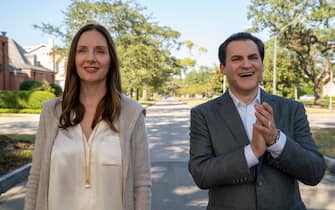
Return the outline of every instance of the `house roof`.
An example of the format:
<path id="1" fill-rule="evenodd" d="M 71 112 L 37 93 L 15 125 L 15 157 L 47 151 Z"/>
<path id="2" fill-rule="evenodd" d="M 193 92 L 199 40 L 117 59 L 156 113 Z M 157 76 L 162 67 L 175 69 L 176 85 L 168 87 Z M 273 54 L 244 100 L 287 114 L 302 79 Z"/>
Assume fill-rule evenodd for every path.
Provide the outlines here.
<path id="1" fill-rule="evenodd" d="M 47 44 L 40 44 L 32 47 L 26 48 L 25 49 L 27 53 L 31 53 L 38 50 L 39 49 L 43 47 L 48 47 Z"/>
<path id="2" fill-rule="evenodd" d="M 11 39 L 8 39 L 8 46 L 9 62 L 10 66 L 11 66 L 16 69 L 29 69 L 37 71 L 53 72 L 53 71 L 40 65 L 32 65 L 27 58 L 25 54 L 26 54 L 26 52 L 23 47 L 22 47 L 15 41 Z"/>

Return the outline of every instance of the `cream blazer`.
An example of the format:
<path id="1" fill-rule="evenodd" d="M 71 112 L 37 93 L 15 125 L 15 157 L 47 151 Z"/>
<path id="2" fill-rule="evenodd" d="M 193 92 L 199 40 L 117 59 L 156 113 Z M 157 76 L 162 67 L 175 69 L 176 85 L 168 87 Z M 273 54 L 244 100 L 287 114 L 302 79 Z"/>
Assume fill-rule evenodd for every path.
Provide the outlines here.
<path id="1" fill-rule="evenodd" d="M 136 102 L 124 95 L 121 95 L 121 112 L 119 120 L 120 138 L 122 156 L 123 186 L 123 202 L 124 210 L 151 210 L 151 183 L 150 161 L 145 123 L 145 110 Z M 48 189 L 49 183 L 50 161 L 51 153 L 54 141 L 58 131 L 59 118 L 61 111 L 61 98 L 55 98 L 45 103 L 41 112 L 38 130 L 36 136 L 32 162 L 32 166 L 26 187 L 25 204 L 24 210 L 47 210 L 48 204 Z"/>

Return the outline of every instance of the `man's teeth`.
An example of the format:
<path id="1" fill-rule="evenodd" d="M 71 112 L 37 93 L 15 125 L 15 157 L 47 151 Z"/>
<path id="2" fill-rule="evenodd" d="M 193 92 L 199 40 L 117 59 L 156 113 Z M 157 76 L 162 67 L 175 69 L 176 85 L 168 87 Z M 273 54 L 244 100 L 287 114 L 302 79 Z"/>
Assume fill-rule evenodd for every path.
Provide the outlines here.
<path id="1" fill-rule="evenodd" d="M 253 73 L 251 72 L 247 72 L 249 73 L 241 73 L 240 76 L 243 77 L 248 77 L 253 75 Z"/>

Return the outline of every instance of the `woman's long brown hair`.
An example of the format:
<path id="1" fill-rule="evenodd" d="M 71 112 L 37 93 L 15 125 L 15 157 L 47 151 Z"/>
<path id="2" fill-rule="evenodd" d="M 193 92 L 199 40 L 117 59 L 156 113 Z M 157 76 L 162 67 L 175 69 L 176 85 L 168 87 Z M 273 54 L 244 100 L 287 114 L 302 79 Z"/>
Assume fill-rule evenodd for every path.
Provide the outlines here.
<path id="1" fill-rule="evenodd" d="M 79 39 L 84 32 L 94 30 L 99 32 L 106 38 L 109 50 L 111 61 L 109 70 L 106 77 L 106 93 L 99 103 L 91 126 L 92 130 L 100 120 L 106 121 L 111 129 L 116 132 L 119 132 L 115 125 L 116 120 L 118 120 L 121 110 L 121 82 L 118 58 L 113 40 L 107 29 L 101 25 L 97 24 L 88 24 L 84 26 L 77 32 L 72 41 L 68 58 L 64 91 L 62 98 L 62 112 L 59 121 L 59 127 L 65 129 L 78 124 L 82 121 L 85 111 L 83 104 L 79 101 L 80 89 L 80 79 L 77 73 L 75 62 L 76 49 Z"/>

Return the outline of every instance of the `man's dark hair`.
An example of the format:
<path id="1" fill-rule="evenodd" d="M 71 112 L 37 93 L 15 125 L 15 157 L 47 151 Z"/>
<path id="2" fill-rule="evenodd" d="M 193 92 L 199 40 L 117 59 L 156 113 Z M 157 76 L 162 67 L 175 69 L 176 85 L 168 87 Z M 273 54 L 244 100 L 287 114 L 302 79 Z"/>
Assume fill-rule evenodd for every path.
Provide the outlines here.
<path id="1" fill-rule="evenodd" d="M 261 57 L 262 63 L 264 59 L 265 50 L 264 52 L 264 43 L 258 38 L 247 32 L 239 32 L 234 34 L 233 34 L 224 41 L 219 47 L 218 57 L 219 57 L 220 64 L 226 65 L 226 58 L 227 46 L 233 41 L 246 40 L 250 40 L 254 42 L 257 45 L 259 53 Z"/>

